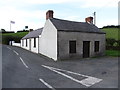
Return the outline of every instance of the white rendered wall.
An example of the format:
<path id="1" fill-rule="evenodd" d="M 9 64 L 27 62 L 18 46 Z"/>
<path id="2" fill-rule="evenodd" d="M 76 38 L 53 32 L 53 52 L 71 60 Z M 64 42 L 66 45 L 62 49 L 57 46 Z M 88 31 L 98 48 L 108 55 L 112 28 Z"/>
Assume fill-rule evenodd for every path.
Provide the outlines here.
<path id="1" fill-rule="evenodd" d="M 26 45 L 26 39 L 22 40 L 24 41 L 21 40 L 21 47 L 25 49 L 29 50 L 33 52 L 38 53 L 38 38 L 36 38 L 36 47 L 34 47 L 34 38 L 30 38 L 30 39 L 27 39 L 27 48 Z M 30 42 L 31 39 L 31 43 Z M 23 44 L 22 45 L 22 43 L 23 43 Z"/>
<path id="2" fill-rule="evenodd" d="M 34 38 L 31 38 L 31 51 L 37 53 L 38 53 L 38 38 L 36 38 L 36 47 L 34 47 Z"/>
<path id="3" fill-rule="evenodd" d="M 12 46 L 16 46 L 20 47 L 20 43 L 16 43 L 14 42 L 13 41 Z"/>
<path id="4" fill-rule="evenodd" d="M 50 58 L 54 59 L 56 62 L 57 58 L 57 30 L 56 29 L 49 19 L 47 20 L 46 21 L 45 26 L 44 26 L 42 34 L 40 38 L 39 39 L 39 53 L 43 54 L 44 55 L 49 57 Z"/>
<path id="5" fill-rule="evenodd" d="M 21 40 L 21 47 L 26 49 L 29 50 L 29 39 L 27 39 L 27 47 L 26 44 L 26 39 L 23 39 L 23 41 Z M 23 42 L 25 44 L 22 45 Z"/>

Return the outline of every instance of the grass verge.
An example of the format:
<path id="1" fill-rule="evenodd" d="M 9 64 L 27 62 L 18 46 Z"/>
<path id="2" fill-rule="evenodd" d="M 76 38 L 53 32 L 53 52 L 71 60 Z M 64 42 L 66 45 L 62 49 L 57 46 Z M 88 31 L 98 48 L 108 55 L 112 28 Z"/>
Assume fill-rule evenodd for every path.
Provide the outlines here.
<path id="1" fill-rule="evenodd" d="M 106 54 L 107 56 L 120 57 L 120 50 L 106 50 Z"/>

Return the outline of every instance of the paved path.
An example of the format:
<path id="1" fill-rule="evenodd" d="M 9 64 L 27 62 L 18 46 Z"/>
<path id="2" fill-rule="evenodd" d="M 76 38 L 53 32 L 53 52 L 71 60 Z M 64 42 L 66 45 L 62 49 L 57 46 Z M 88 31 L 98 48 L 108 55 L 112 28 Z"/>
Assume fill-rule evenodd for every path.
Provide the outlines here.
<path id="1" fill-rule="evenodd" d="M 3 48 L 2 57 L 2 62 L 3 88 L 51 88 L 49 89 L 54 90 L 57 88 L 117 88 L 118 84 L 118 61 L 116 57 L 105 57 L 99 58 L 85 59 L 61 61 L 55 62 L 52 60 L 39 54 L 33 53 L 24 49 L 21 48 L 4 45 L 3 44 L 2 50 Z"/>

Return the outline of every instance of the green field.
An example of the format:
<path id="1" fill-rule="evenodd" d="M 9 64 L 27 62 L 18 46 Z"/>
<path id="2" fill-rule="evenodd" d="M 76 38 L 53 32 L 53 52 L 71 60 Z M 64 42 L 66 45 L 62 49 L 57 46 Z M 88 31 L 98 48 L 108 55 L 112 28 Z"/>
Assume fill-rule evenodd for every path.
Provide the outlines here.
<path id="1" fill-rule="evenodd" d="M 120 30 L 117 28 L 102 28 L 104 29 L 100 29 L 105 32 L 106 32 L 106 38 L 112 38 L 118 40 L 119 39 L 120 41 L 120 36 L 117 35 L 120 34 Z M 15 36 L 19 37 L 23 37 L 27 34 L 29 33 L 27 32 L 19 32 L 17 33 L 6 33 L 4 34 L 3 32 L 2 36 L 14 36 L 15 38 Z"/>
<path id="2" fill-rule="evenodd" d="M 100 29 L 105 32 L 106 32 L 106 39 L 109 38 L 115 39 L 116 40 L 120 40 L 120 36 L 117 34 L 120 34 L 120 30 L 117 28 L 102 28 L 104 29 Z M 2 39 L 3 43 L 6 42 L 4 43 L 8 42 L 9 40 L 8 39 L 12 37 L 13 38 L 16 40 L 18 40 L 19 38 L 19 40 L 27 34 L 30 32 L 19 32 L 15 33 L 3 33 L 2 36 L 3 41 Z M 1 36 L 1 32 L 0 34 Z M 6 40 L 7 37 L 7 41 Z"/>
<path id="3" fill-rule="evenodd" d="M 106 38 L 112 38 L 116 40 L 120 40 L 120 36 L 117 34 L 120 34 L 120 30 L 117 28 L 103 28 L 102 31 L 106 32 Z"/>

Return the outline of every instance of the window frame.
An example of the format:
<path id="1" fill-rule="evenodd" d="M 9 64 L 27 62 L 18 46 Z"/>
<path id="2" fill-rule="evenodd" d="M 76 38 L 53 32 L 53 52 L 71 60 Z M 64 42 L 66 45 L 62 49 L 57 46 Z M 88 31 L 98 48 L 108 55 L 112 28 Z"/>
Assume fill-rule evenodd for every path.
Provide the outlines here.
<path id="1" fill-rule="evenodd" d="M 94 52 L 99 52 L 100 45 L 100 41 L 95 41 L 94 44 Z"/>
<path id="2" fill-rule="evenodd" d="M 26 48 L 27 46 L 27 38 L 26 40 Z"/>
<path id="3" fill-rule="evenodd" d="M 34 38 L 34 47 L 36 47 L 36 38 Z"/>
<path id="4" fill-rule="evenodd" d="M 69 54 L 75 54 L 76 52 L 76 40 L 69 40 Z"/>

